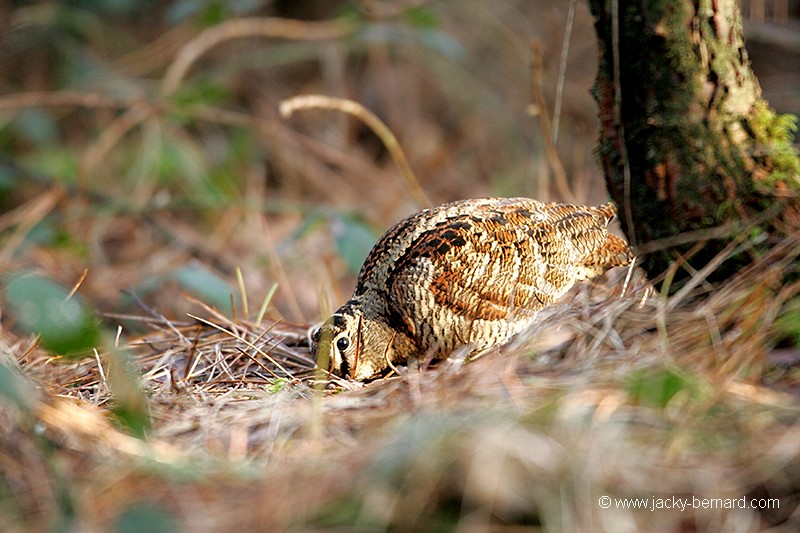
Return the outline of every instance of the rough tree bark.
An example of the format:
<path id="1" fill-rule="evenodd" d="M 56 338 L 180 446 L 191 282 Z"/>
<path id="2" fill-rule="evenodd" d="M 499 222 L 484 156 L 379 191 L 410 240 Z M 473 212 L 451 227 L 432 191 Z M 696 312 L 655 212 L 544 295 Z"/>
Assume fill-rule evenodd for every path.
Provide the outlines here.
<path id="1" fill-rule="evenodd" d="M 726 261 L 713 275 L 713 279 L 726 279 L 773 239 L 799 230 L 800 158 L 791 143 L 796 117 L 776 115 L 761 96 L 760 86 L 748 63 L 738 3 L 733 0 L 589 0 L 599 44 L 599 68 L 594 91 L 600 110 L 600 135 L 599 154 L 610 194 L 620 207 L 621 224 L 651 278 L 657 278 L 675 263 L 686 265 L 674 271 L 673 289 L 695 269 L 700 269 L 733 242 L 754 245 Z"/>

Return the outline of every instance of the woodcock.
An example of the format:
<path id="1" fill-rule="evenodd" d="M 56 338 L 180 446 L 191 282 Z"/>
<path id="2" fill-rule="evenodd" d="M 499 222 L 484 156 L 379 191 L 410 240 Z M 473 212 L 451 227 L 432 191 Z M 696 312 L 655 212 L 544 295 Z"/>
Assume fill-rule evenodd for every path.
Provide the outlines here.
<path id="1" fill-rule="evenodd" d="M 474 355 L 510 340 L 512 336 L 531 325 L 539 311 L 565 294 L 578 281 L 598 276 L 611 267 L 629 264 L 632 255 L 626 242 L 606 229 L 617 210 L 611 202 L 595 207 L 540 202 L 525 198 L 489 198 L 457 201 L 422 211 L 399 222 L 375 244 L 361 269 L 353 296 L 332 315 L 312 336 L 312 348 L 319 361 L 337 375 L 363 381 L 379 377 L 395 365 L 406 362 L 410 357 L 442 358 L 463 345 Z"/>

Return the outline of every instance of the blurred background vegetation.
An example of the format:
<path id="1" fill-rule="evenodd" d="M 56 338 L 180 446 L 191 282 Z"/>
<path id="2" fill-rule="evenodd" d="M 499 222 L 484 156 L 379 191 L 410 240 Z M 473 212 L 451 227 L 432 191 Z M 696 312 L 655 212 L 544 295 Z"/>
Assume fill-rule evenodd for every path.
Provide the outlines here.
<path id="1" fill-rule="evenodd" d="M 378 138 L 356 120 L 334 112 L 306 109 L 285 120 L 277 111 L 282 100 L 301 94 L 323 94 L 357 100 L 382 118 L 396 134 L 422 186 L 434 203 L 490 195 L 562 200 L 548 159 L 546 136 L 552 135 L 569 184 L 578 202 L 599 203 L 608 199 L 596 162 L 597 112 L 591 93 L 597 54 L 592 23 L 585 2 L 533 0 L 396 0 L 77 0 L 61 2 L 4 2 L 0 10 L 0 311 L 0 390 L 25 412 L 37 396 L 9 367 L 36 360 L 24 331 L 39 331 L 43 348 L 89 355 L 98 342 L 114 353 L 113 325 L 124 324 L 123 338 L 143 331 L 141 323 L 124 318 L 147 308 L 182 321 L 199 299 L 226 314 L 243 313 L 246 293 L 251 317 L 263 300 L 269 300 L 268 316 L 302 324 L 315 321 L 347 298 L 363 258 L 380 233 L 419 207 Z M 499 466 L 556 517 L 550 524 L 575 525 L 549 490 L 556 486 L 583 496 L 593 471 L 588 464 L 577 479 L 563 481 L 574 450 L 598 441 L 621 465 L 648 459 L 616 444 L 625 437 L 661 457 L 676 455 L 687 440 L 711 448 L 743 426 L 755 436 L 786 412 L 759 418 L 739 410 L 741 399 L 722 405 L 706 379 L 658 370 L 628 375 L 611 389 L 581 390 L 592 378 L 547 382 L 534 375 L 535 387 L 515 388 L 497 370 L 495 388 L 506 401 L 541 400 L 533 410 L 486 420 L 482 381 L 467 373 L 470 387 L 457 380 L 429 383 L 427 401 L 457 402 L 461 395 L 478 397 L 471 415 L 398 417 L 393 447 L 383 451 L 384 440 L 370 440 L 371 456 L 352 443 L 356 427 L 385 424 L 386 413 L 354 410 L 340 397 L 342 426 L 330 430 L 349 471 L 305 463 L 320 453 L 319 442 L 299 442 L 279 474 L 258 480 L 257 496 L 286 496 L 297 486 L 306 498 L 333 504 L 321 512 L 320 526 L 348 524 L 366 507 L 379 514 L 391 490 L 406 491 L 398 514 L 409 529 L 417 525 L 411 509 L 439 489 L 427 512 L 450 522 L 471 464 L 491 464 L 500 446 L 514 446 Z M 116 519 L 120 531 L 149 524 L 174 531 L 174 516 L 146 503 L 153 494 L 180 499 L 180 485 L 214 476 L 214 491 L 252 502 L 251 487 L 213 461 L 233 454 L 237 424 L 258 444 L 258 458 L 272 457 L 275 435 L 301 433 L 296 411 L 274 426 L 263 404 L 254 401 L 231 422 L 220 415 L 223 444 L 203 433 L 208 410 L 196 414 L 179 393 L 166 400 L 154 392 L 150 406 L 165 441 L 188 432 L 185 428 L 164 430 L 166 416 L 196 420 L 192 445 L 213 457 L 201 467 L 162 463 L 117 474 L 118 463 L 98 461 L 91 473 L 109 475 L 82 494 L 106 496 L 89 508 Z M 70 475 L 86 476 L 80 455 L 66 475 L 52 458 L 63 443 L 41 440 L 37 424 L 14 421 L 0 431 L 0 465 L 12 481 L 0 486 L 0 496 L 13 492 L 19 508 L 72 516 L 83 500 L 65 488 Z M 745 1 L 749 52 L 769 103 L 780 113 L 800 113 L 800 1 Z M 663 411 L 645 412 L 646 438 L 621 425 L 599 428 L 580 410 L 607 400 L 657 405 Z M 510 523 L 534 524 L 546 515 L 519 503 L 507 489 Z M 541 90 L 548 109 L 533 106 L 532 41 L 542 50 Z M 396 383 L 387 410 L 402 414 L 416 389 L 401 397 Z M 129 413 L 116 413 L 136 435 L 147 431 L 147 424 Z M 263 400 L 280 414 L 300 392 Z M 781 315 L 782 329 L 800 336 L 795 312 Z M 290 524 L 296 493 L 274 523 Z M 704 398 L 686 423 L 686 396 Z M 388 484 L 373 494 L 362 487 L 364 479 Z M 426 462 L 432 443 L 446 460 Z M 139 448 L 108 437 L 115 451 Z M 605 456 L 591 464 L 612 477 Z M 123 478 L 127 492 L 104 490 Z M 648 487 L 653 478 L 637 473 L 638 487 Z M 571 28 L 568 53 L 561 62 L 566 29 Z M 709 425 L 714 433 L 709 445 L 699 428 Z M 134 410 L 141 398 L 131 392 L 127 407 Z M 550 130 L 541 127 L 542 111 L 550 116 Z M 196 498 L 204 502 L 207 487 L 199 486 Z M 39 516 L 25 515 L 18 523 L 34 523 Z M 758 457 L 756 447 L 736 459 Z M 729 478 L 721 465 L 716 471 L 723 483 Z M 756 405 L 757 413 L 782 403 Z M 63 334 L 65 316 L 76 321 Z M 349 401 L 371 402 L 365 393 Z M 426 492 L 426 478 L 438 486 Z M 721 410 L 711 425 L 706 417 Z"/>
<path id="2" fill-rule="evenodd" d="M 557 82 L 571 2 L 357 1 L 78 0 L 65 2 L 9 2 L 0 7 L 4 30 L 0 48 L 0 260 L 3 271 L 39 268 L 69 287 L 90 267 L 80 292 L 102 311 L 122 311 L 130 302 L 119 290 L 132 290 L 155 308 L 182 313 L 180 291 L 187 291 L 221 308 L 227 308 L 236 266 L 242 269 L 247 286 L 258 299 L 278 283 L 275 305 L 291 321 L 310 321 L 320 315 L 320 293 L 341 302 L 374 238 L 397 220 L 418 208 L 378 139 L 356 120 L 330 112 L 305 110 L 287 121 L 278 116 L 279 101 L 298 94 L 315 93 L 352 98 L 378 114 L 399 138 L 418 177 L 434 203 L 466 197 L 516 195 L 563 201 L 553 184 L 537 109 L 532 104 L 531 41 L 543 49 L 542 87 L 563 167 L 579 202 L 601 202 L 607 197 L 593 154 L 596 138 L 596 108 L 590 93 L 596 65 L 594 36 L 586 5 L 577 1 L 561 91 Z M 754 40 L 749 44 L 769 102 L 780 112 L 798 112 L 800 47 Z M 744 7 L 757 29 L 769 24 L 783 32 L 796 19 L 797 3 L 750 2 Z M 230 23 L 241 17 L 279 17 L 252 31 Z"/>

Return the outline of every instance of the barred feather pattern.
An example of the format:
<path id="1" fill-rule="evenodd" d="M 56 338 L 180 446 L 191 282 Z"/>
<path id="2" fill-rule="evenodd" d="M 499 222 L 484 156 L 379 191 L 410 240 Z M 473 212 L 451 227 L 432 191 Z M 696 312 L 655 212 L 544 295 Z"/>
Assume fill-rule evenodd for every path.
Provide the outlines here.
<path id="1" fill-rule="evenodd" d="M 361 269 L 353 296 L 314 334 L 314 351 L 327 354 L 332 372 L 359 380 L 374 379 L 396 364 L 421 355 L 442 357 L 465 344 L 474 354 L 505 343 L 535 320 L 538 311 L 564 295 L 578 281 L 595 277 L 611 267 L 628 265 L 632 255 L 626 241 L 608 231 L 608 224 L 617 212 L 611 202 L 597 207 L 542 202 L 525 198 L 487 198 L 452 202 L 411 215 L 389 230 L 374 246 Z"/>

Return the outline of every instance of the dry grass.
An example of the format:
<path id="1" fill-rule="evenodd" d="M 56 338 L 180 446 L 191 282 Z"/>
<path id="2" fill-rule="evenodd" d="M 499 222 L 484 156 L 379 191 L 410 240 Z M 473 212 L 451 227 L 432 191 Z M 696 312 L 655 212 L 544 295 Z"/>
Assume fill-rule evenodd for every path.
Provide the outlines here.
<path id="1" fill-rule="evenodd" d="M 598 203 L 607 197 L 593 158 L 596 109 L 589 94 L 596 53 L 587 7 L 578 1 L 563 87 L 556 80 L 568 2 L 419 2 L 363 2 L 371 9 L 357 35 L 312 49 L 305 41 L 351 34 L 350 22 L 293 23 L 267 16 L 200 29 L 185 22 L 159 34 L 156 22 L 133 51 L 114 47 L 136 31 L 86 36 L 87 57 L 107 58 L 102 75 L 115 72 L 114 86 L 50 86 L 37 55 L 16 63 L 0 53 L 0 63 L 30 83 L 23 92 L 0 96 L 4 122 L 31 108 L 47 110 L 59 134 L 41 145 L 12 133 L 9 172 L 21 175 L 0 213 L 0 271 L 43 271 L 90 304 L 136 361 L 152 425 L 145 441 L 133 437 L 116 422 L 108 375 L 113 354 L 97 353 L 76 361 L 53 357 L 17 331 L 13 314 L 3 306 L 0 343 L 0 529 L 106 531 L 133 525 L 140 530 L 226 531 L 235 530 L 372 530 L 717 531 L 798 530 L 800 426 L 798 348 L 782 339 L 781 322 L 798 322 L 788 302 L 799 293 L 796 278 L 800 240 L 789 237 L 723 287 L 709 287 L 698 272 L 694 288 L 668 300 L 658 296 L 637 272 L 616 271 L 594 284 L 577 288 L 516 343 L 464 365 L 455 358 L 433 368 L 407 367 L 400 376 L 363 386 L 318 374 L 308 353 L 306 325 L 345 299 L 354 279 L 340 244 L 349 212 L 378 233 L 414 209 L 415 196 L 374 137 L 355 122 L 331 113 L 303 112 L 287 121 L 279 117 L 279 102 L 298 94 L 319 93 L 352 98 L 382 118 L 399 140 L 424 192 L 435 202 L 499 194 Z M 602 497 L 779 498 L 780 509 L 601 509 Z M 212 303 L 176 277 L 188 266 L 208 269 L 203 281 L 226 280 L 237 297 Z M 438 19 L 433 34 L 404 20 L 408 5 L 430 10 Z M 223 90 L 225 100 L 190 98 L 206 84 Z M 532 35 L 544 60 L 529 68 Z M 551 143 L 548 118 L 560 124 L 558 144 Z M 546 109 L 562 96 L 561 115 L 548 117 Z"/>
<path id="2" fill-rule="evenodd" d="M 110 399 L 101 369 L 103 358 L 74 363 L 55 360 L 35 349 L 18 363 L 43 391 L 30 418 L 4 409 L 3 470 L 22 513 L 19 524 L 46 524 L 59 514 L 59 484 L 67 482 L 79 525 L 90 530 L 107 530 L 124 511 L 155 512 L 143 504 L 155 505 L 189 530 L 278 529 L 360 524 L 364 527 L 414 529 L 432 526 L 484 529 L 537 524 L 544 529 L 647 529 L 760 530 L 779 518 L 797 526 L 798 499 L 796 491 L 800 431 L 795 384 L 783 380 L 768 388 L 761 384 L 770 362 L 770 340 L 779 307 L 799 286 L 780 288 L 778 274 L 798 258 L 800 244 L 796 237 L 774 247 L 771 253 L 722 289 L 700 298 L 699 290 L 680 301 L 661 299 L 636 274 L 621 295 L 623 271 L 596 285 L 582 287 L 545 314 L 541 322 L 515 344 L 466 364 L 451 360 L 433 368 L 408 367 L 401 376 L 363 386 L 315 376 L 306 343 L 306 327 L 267 320 L 259 326 L 245 319 L 233 320 L 196 301 L 198 319 L 180 325 L 159 317 L 145 320 L 152 331 L 131 343 L 143 376 L 154 427 L 146 442 L 126 436 L 105 415 Z M 780 509 L 758 512 L 751 510 L 657 510 L 601 509 L 597 502 L 601 497 L 780 498 Z M 5 353 L 26 352 L 22 344 L 4 348 Z"/>

